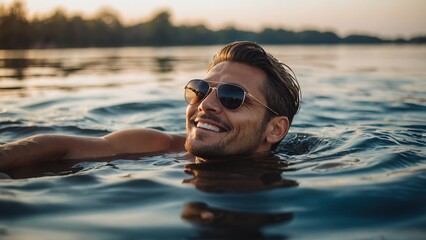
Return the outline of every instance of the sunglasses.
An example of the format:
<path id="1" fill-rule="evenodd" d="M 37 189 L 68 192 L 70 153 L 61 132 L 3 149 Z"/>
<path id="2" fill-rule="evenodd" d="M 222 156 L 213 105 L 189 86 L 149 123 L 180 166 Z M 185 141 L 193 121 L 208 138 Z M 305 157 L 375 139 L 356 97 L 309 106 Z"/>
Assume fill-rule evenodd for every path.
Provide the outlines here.
<path id="1" fill-rule="evenodd" d="M 216 94 L 219 101 L 222 106 L 227 109 L 232 110 L 238 109 L 244 102 L 247 95 L 278 116 L 280 115 L 277 112 L 273 110 L 256 98 L 251 94 L 247 92 L 241 87 L 235 84 L 207 81 L 199 79 L 195 79 L 188 82 L 184 89 L 185 89 L 184 95 L 187 103 L 191 105 L 201 102 L 205 98 L 216 88 Z M 217 83 L 221 84 L 217 87 L 210 86 L 210 83 Z"/>

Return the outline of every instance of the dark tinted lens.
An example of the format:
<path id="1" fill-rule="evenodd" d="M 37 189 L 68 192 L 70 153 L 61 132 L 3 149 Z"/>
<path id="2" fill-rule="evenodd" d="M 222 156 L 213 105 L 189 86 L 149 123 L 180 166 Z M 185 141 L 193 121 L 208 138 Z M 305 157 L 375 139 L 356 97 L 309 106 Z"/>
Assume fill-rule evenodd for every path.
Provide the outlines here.
<path id="1" fill-rule="evenodd" d="M 237 86 L 232 85 L 228 84 L 223 84 L 218 87 L 218 96 L 219 100 L 224 107 L 230 109 L 235 109 L 239 108 L 242 104 L 243 103 L 245 94 L 243 89 Z"/>
<path id="2" fill-rule="evenodd" d="M 194 104 L 200 102 L 207 94 L 209 89 L 209 85 L 206 81 L 200 80 L 191 80 L 185 87 L 185 94 L 184 92 L 185 99 L 188 104 Z"/>

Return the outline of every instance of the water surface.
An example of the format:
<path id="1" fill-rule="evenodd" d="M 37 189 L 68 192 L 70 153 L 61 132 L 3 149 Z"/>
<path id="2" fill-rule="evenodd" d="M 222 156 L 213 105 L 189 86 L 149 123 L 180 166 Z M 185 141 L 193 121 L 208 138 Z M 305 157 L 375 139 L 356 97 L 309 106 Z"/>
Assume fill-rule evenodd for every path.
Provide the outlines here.
<path id="1" fill-rule="evenodd" d="M 266 46 L 267 50 L 292 67 L 299 79 L 303 93 L 302 109 L 295 119 L 289 134 L 274 155 L 260 157 L 255 161 L 230 159 L 229 164 L 211 165 L 200 167 L 189 163 L 186 153 L 144 156 L 108 161 L 50 165 L 16 171 L 13 180 L 0 180 L 0 236 L 4 239 L 75 239 L 79 238 L 108 239 L 156 238 L 175 239 L 233 239 L 237 237 L 248 239 L 424 239 L 426 232 L 426 139 L 426 67 L 426 47 L 422 45 L 297 46 Z M 220 46 L 205 47 L 80 49 L 12 51 L 0 51 L 0 143 L 5 143 L 35 134 L 46 133 L 99 136 L 124 128 L 145 127 L 181 134 L 185 132 L 185 103 L 182 96 L 183 87 L 190 78 L 203 78 L 207 64 Z"/>

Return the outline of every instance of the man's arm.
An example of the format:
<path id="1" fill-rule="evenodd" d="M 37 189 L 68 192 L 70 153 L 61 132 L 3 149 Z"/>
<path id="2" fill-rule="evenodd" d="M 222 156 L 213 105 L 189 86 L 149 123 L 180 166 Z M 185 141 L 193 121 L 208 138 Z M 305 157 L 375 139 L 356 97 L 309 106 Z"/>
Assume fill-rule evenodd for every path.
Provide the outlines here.
<path id="1" fill-rule="evenodd" d="M 105 157 L 129 153 L 163 152 L 172 151 L 183 151 L 185 138 L 182 136 L 168 134 L 152 129 L 130 129 L 112 133 L 102 137 L 87 137 L 59 135 L 37 135 L 30 137 L 11 143 L 0 146 L 0 170 L 6 170 L 10 168 L 27 165 L 41 161 L 48 161 L 64 159 L 77 159 Z"/>

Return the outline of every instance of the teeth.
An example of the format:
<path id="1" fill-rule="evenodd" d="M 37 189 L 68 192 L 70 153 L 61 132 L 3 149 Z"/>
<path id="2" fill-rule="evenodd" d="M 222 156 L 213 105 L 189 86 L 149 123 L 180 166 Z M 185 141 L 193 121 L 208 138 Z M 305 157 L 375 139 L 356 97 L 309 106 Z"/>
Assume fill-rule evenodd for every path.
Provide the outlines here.
<path id="1" fill-rule="evenodd" d="M 201 128 L 209 130 L 216 132 L 218 132 L 221 130 L 217 127 L 206 123 L 199 122 L 197 125 L 198 128 Z"/>

